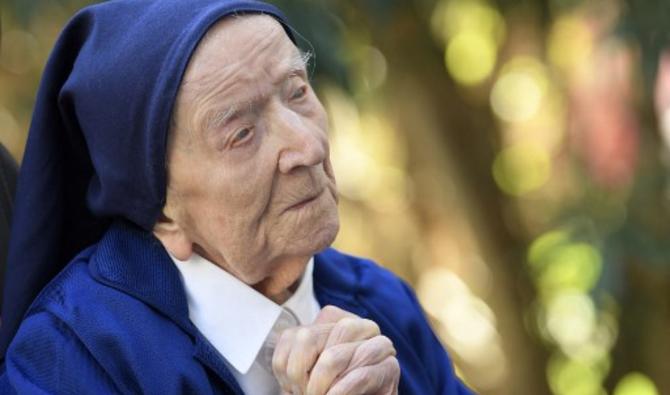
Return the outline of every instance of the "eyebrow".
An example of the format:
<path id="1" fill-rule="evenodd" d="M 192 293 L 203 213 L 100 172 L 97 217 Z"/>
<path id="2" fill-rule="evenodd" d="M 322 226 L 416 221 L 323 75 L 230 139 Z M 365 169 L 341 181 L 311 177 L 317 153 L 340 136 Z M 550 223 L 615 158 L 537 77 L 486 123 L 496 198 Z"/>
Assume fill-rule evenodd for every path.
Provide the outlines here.
<path id="1" fill-rule="evenodd" d="M 244 102 L 233 103 L 222 110 L 215 111 L 206 117 L 205 123 L 206 129 L 210 130 L 216 128 L 225 126 L 242 112 L 245 107 L 251 110 L 255 104 L 263 100 L 264 96 L 256 96 Z M 313 55 L 310 51 L 299 51 L 291 56 L 287 69 L 275 83 L 275 85 L 293 76 L 303 76 L 307 79 L 307 66 Z"/>
<path id="2" fill-rule="evenodd" d="M 306 73 L 310 60 L 312 60 L 313 56 L 314 56 L 312 51 L 306 51 L 298 50 L 298 52 L 294 54 L 291 58 L 291 70 L 298 70 Z"/>
<path id="3" fill-rule="evenodd" d="M 206 125 L 206 129 L 212 129 L 226 124 L 236 117 L 239 112 L 238 105 L 234 104 L 222 111 L 214 111 L 211 115 L 207 117 L 205 125 Z"/>

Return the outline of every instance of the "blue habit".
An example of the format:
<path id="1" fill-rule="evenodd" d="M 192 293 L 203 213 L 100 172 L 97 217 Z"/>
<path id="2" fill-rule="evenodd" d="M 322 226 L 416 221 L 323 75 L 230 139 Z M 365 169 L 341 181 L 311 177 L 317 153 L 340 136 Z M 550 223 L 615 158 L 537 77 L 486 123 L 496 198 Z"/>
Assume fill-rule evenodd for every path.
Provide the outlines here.
<path id="1" fill-rule="evenodd" d="M 162 245 L 152 234 L 124 221 L 119 221 L 113 225 L 100 242 L 79 254 L 40 294 L 29 310 L 6 356 L 6 372 L 0 378 L 0 393 L 37 394 L 51 393 L 66 394 L 88 393 L 93 394 L 121 393 L 132 394 L 238 394 L 242 392 L 220 356 L 189 320 L 187 301 L 178 271 Z M 420 395 L 439 394 L 465 395 L 471 393 L 455 376 L 449 357 L 431 330 L 411 289 L 393 274 L 370 261 L 346 255 L 330 248 L 315 256 L 314 289 L 321 307 L 330 304 L 375 321 L 394 344 L 401 369 L 399 393 Z"/>

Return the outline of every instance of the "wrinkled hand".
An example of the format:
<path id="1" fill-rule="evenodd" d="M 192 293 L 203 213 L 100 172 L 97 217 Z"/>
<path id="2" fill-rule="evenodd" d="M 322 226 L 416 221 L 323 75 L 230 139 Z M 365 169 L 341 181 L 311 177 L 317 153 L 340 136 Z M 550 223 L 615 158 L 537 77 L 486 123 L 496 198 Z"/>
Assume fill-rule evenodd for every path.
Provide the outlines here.
<path id="1" fill-rule="evenodd" d="M 288 329 L 281 334 L 273 355 L 272 368 L 284 394 L 299 395 L 337 395 L 344 394 L 397 395 L 400 370 L 392 342 L 380 333 L 378 325 L 372 321 L 362 318 L 333 306 L 326 306 L 320 312 L 313 324 Z"/>

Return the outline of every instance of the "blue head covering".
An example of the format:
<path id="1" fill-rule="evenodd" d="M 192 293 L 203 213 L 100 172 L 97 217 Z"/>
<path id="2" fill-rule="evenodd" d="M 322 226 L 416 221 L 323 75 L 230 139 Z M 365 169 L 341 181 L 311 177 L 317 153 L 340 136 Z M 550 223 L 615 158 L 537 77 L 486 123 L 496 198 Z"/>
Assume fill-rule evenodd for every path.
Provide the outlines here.
<path id="1" fill-rule="evenodd" d="M 113 219 L 123 218 L 150 232 L 166 200 L 166 140 L 176 95 L 188 61 L 199 41 L 210 27 L 222 17 L 236 13 L 267 13 L 280 21 L 291 38 L 285 18 L 275 7 L 256 1 L 212 0 L 115 0 L 83 9 L 68 23 L 58 40 L 47 64 L 39 90 L 18 183 L 6 274 L 0 333 L 0 358 L 4 354 L 26 310 L 39 291 L 81 250 L 99 239 Z"/>

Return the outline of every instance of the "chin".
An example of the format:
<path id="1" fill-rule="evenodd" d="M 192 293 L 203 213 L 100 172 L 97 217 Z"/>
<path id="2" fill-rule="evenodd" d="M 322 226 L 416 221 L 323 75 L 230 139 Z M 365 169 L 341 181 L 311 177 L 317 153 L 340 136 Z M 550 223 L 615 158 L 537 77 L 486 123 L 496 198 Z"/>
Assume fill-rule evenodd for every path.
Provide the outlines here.
<path id="1" fill-rule="evenodd" d="M 311 256 L 329 247 L 334 241 L 339 231 L 339 219 L 336 210 L 334 213 L 327 216 L 327 218 L 321 219 L 316 223 L 312 230 L 305 238 L 295 243 L 296 250 L 300 250 L 301 254 Z"/>
<path id="2" fill-rule="evenodd" d="M 328 223 L 315 234 L 313 241 L 315 241 L 314 252 L 315 254 L 327 248 L 334 242 L 339 231 L 339 221 L 337 218 L 333 221 Z"/>

